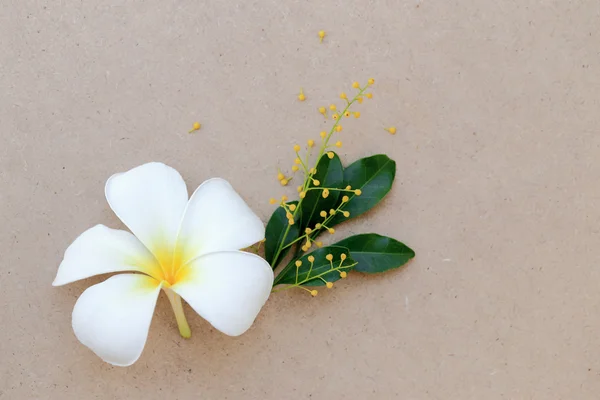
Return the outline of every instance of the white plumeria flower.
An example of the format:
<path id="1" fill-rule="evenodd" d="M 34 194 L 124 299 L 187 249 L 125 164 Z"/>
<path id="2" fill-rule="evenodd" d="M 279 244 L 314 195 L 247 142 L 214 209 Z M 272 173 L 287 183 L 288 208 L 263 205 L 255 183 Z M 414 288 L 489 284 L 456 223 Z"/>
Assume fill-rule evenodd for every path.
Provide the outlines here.
<path id="1" fill-rule="evenodd" d="M 116 275 L 85 290 L 76 303 L 72 315 L 72 324 L 76 337 L 106 362 L 119 366 L 131 366 L 140 356 L 146 341 L 155 306 L 160 290 L 164 290 L 172 305 L 181 335 L 186 338 L 192 335 L 183 312 L 181 298 L 217 329 L 228 335 L 236 336 L 245 332 L 251 325 L 270 294 L 274 273 L 264 258 L 240 250 L 263 239 L 265 231 L 263 224 L 226 180 L 218 178 L 210 179 L 199 186 L 190 199 L 183 179 L 175 169 L 160 163 L 149 163 L 110 177 L 106 184 L 105 195 L 111 208 L 133 234 L 99 225 L 84 232 L 67 248 L 53 285 L 58 286 L 100 274 L 127 271 L 138 272 Z"/>

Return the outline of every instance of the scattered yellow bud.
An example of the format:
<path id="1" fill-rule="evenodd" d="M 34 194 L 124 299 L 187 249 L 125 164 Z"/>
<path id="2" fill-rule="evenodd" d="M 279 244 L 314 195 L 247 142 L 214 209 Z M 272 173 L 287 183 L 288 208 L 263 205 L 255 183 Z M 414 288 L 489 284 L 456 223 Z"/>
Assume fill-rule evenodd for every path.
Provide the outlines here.
<path id="1" fill-rule="evenodd" d="M 306 192 L 302 191 L 299 193 L 299 197 L 302 199 L 306 196 Z"/>
<path id="2" fill-rule="evenodd" d="M 322 225 L 320 223 L 316 223 L 318 224 L 315 224 L 315 229 L 320 229 Z M 317 243 L 319 243 L 318 241 Z"/>
<path id="3" fill-rule="evenodd" d="M 368 99 L 372 99 L 373 98 L 373 94 L 371 93 L 367 93 L 366 96 Z"/>
<path id="4" fill-rule="evenodd" d="M 307 240 L 307 241 L 304 246 L 304 248 L 307 249 L 303 251 L 306 251 L 311 248 L 312 244 L 311 242 Z"/>
<path id="5" fill-rule="evenodd" d="M 339 116 L 337 113 L 334 113 L 332 116 L 333 119 L 336 120 L 340 117 Z"/>
<path id="6" fill-rule="evenodd" d="M 361 114 L 359 113 L 361 112 L 356 111 L 358 112 L 354 112 L 354 116 L 355 118 L 359 118 Z"/>
<path id="7" fill-rule="evenodd" d="M 299 169 L 298 165 L 293 165 L 291 168 L 293 172 L 297 172 Z"/>
<path id="8" fill-rule="evenodd" d="M 310 255 L 309 257 L 308 255 L 308 261 L 312 263 L 313 261 L 314 263 L 315 258 L 314 260 L 314 256 Z"/>
<path id="9" fill-rule="evenodd" d="M 295 262 L 296 267 L 301 267 L 302 265 L 302 261 L 299 260 Z"/>
<path id="10" fill-rule="evenodd" d="M 394 135 L 396 132 L 396 128 L 393 126 L 391 127 L 384 129 L 390 133 L 390 134 Z"/>
<path id="11" fill-rule="evenodd" d="M 320 41 L 321 43 L 326 35 L 326 32 L 322 30 L 321 29 L 318 33 L 318 34 Z"/>
<path id="12" fill-rule="evenodd" d="M 286 186 L 288 184 L 288 180 L 286 179 L 282 179 L 281 181 L 280 179 L 280 183 L 282 186 Z"/>
<path id="13" fill-rule="evenodd" d="M 330 289 L 333 287 L 333 283 L 331 282 L 326 282 L 326 287 Z"/>
<path id="14" fill-rule="evenodd" d="M 343 128 L 342 125 L 338 125 L 340 124 L 336 125 L 335 129 L 337 132 L 341 132 Z"/>
<path id="15" fill-rule="evenodd" d="M 312 233 L 312 229 L 308 227 L 305 229 L 305 233 L 308 234 Z"/>
<path id="16" fill-rule="evenodd" d="M 342 202 L 347 202 L 349 201 L 349 197 L 345 195 L 344 197 L 343 195 Z"/>
<path id="17" fill-rule="evenodd" d="M 324 115 L 325 117 L 326 113 L 326 108 L 324 107 L 319 107 L 318 109 L 320 113 Z"/>
<path id="18" fill-rule="evenodd" d="M 300 165 L 301 163 L 301 162 L 300 158 L 296 158 L 294 161 L 295 164 Z"/>
<path id="19" fill-rule="evenodd" d="M 281 198 L 282 203 L 283 202 L 286 202 L 288 199 L 289 198 L 285 195 L 284 194 Z"/>
<path id="20" fill-rule="evenodd" d="M 348 218 L 350 216 L 350 212 L 348 211 L 344 211 L 343 213 L 344 217 Z"/>
<path id="21" fill-rule="evenodd" d="M 306 98 L 303 92 L 303 90 L 301 87 L 300 92 L 298 96 L 298 100 L 300 101 L 304 101 Z"/>
<path id="22" fill-rule="evenodd" d="M 313 167 L 309 169 L 309 173 L 314 175 L 315 173 L 316 175 L 316 168 Z"/>
<path id="23" fill-rule="evenodd" d="M 345 92 L 343 92 L 340 94 L 340 98 L 343 99 L 347 99 L 347 96 Z"/>
<path id="24" fill-rule="evenodd" d="M 345 117 L 350 117 L 351 113 L 348 111 L 347 110 L 344 114 Z"/>
<path id="25" fill-rule="evenodd" d="M 342 261 L 346 259 L 347 257 L 348 256 L 344 253 L 343 252 L 340 256 L 340 257 Z"/>
<path id="26" fill-rule="evenodd" d="M 360 86 L 359 82 L 355 82 L 357 81 L 353 82 L 352 87 L 355 88 L 359 88 Z"/>
<path id="27" fill-rule="evenodd" d="M 333 260 L 333 256 L 332 254 L 328 254 L 327 253 L 326 258 L 328 261 L 332 261 Z"/>
<path id="28" fill-rule="evenodd" d="M 302 251 L 304 252 L 308 251 L 308 249 L 304 244 L 301 248 Z"/>
<path id="29" fill-rule="evenodd" d="M 313 182 L 314 186 L 318 186 L 320 185 L 320 181 L 319 180 L 313 179 Z"/>
<path id="30" fill-rule="evenodd" d="M 327 198 L 329 195 L 329 191 L 328 189 L 324 189 L 322 192 L 322 196 L 323 198 Z"/>
<path id="31" fill-rule="evenodd" d="M 336 109 L 336 105 L 334 104 L 332 104 L 329 106 L 330 110 L 335 111 Z"/>
<path id="32" fill-rule="evenodd" d="M 351 186 L 349 185 L 345 187 L 345 190 L 351 190 Z"/>
<path id="33" fill-rule="evenodd" d="M 368 78 L 368 83 L 369 85 L 373 85 L 375 82 L 376 81 L 372 78 L 370 78 L 369 80 Z"/>
<path id="34" fill-rule="evenodd" d="M 336 214 L 336 210 L 332 209 L 330 209 L 329 213 L 330 215 L 334 215 Z"/>
<path id="35" fill-rule="evenodd" d="M 303 188 L 302 186 L 298 186 L 297 189 L 298 193 L 302 192 Z"/>
<path id="36" fill-rule="evenodd" d="M 288 219 L 288 224 L 290 225 L 294 225 L 294 220 L 292 219 Z"/>
<path id="37" fill-rule="evenodd" d="M 341 271 L 340 273 L 340 277 L 343 279 L 347 277 L 347 272 L 345 271 Z"/>
<path id="38" fill-rule="evenodd" d="M 357 100 L 359 104 L 362 104 L 363 100 L 363 98 L 362 97 L 358 97 Z"/>
<path id="39" fill-rule="evenodd" d="M 327 156 L 331 159 L 333 159 L 335 154 L 332 152 L 327 152 Z"/>
<path id="40" fill-rule="evenodd" d="M 341 141 L 337 141 L 335 144 L 335 146 L 339 148 L 342 147 L 342 143 Z"/>
<path id="41" fill-rule="evenodd" d="M 194 122 L 192 128 L 188 133 L 190 133 L 194 131 L 199 130 L 201 128 L 201 124 L 198 122 Z"/>
<path id="42" fill-rule="evenodd" d="M 360 189 L 356 189 L 355 192 L 356 195 L 359 196 L 363 193 L 362 192 Z"/>
<path id="43" fill-rule="evenodd" d="M 295 152 L 299 152 L 301 148 L 300 146 L 296 144 L 293 148 Z"/>
<path id="44" fill-rule="evenodd" d="M 327 132 L 323 131 L 321 132 L 320 133 L 320 137 L 324 139 L 327 135 Z"/>
<path id="45" fill-rule="evenodd" d="M 315 143 L 314 140 L 310 139 L 307 142 L 307 143 L 309 147 L 313 147 Z"/>
<path id="46" fill-rule="evenodd" d="M 292 212 L 296 210 L 297 206 L 295 204 L 291 204 L 290 203 L 289 208 Z"/>
<path id="47" fill-rule="evenodd" d="M 333 228 L 329 228 L 328 231 L 330 234 L 334 234 L 335 233 L 335 229 Z"/>
<path id="48" fill-rule="evenodd" d="M 316 246 L 320 248 L 324 245 L 323 244 L 321 241 L 317 241 L 316 243 L 315 241 Z"/>
<path id="49" fill-rule="evenodd" d="M 320 212 L 320 216 L 324 218 L 327 217 L 327 212 L 323 210 L 323 211 Z"/>
<path id="50" fill-rule="evenodd" d="M 288 220 L 293 218 L 293 215 L 289 212 L 286 213 L 286 218 L 288 218 Z"/>
<path id="51" fill-rule="evenodd" d="M 316 290 L 311 290 L 310 293 L 313 297 L 316 297 L 318 295 L 318 291 Z"/>
<path id="52" fill-rule="evenodd" d="M 285 175 L 283 173 L 279 172 L 277 175 L 277 179 L 280 180 L 285 179 Z"/>
<path id="53" fill-rule="evenodd" d="M 277 202 L 278 201 L 274 198 L 270 198 L 269 203 L 272 204 L 276 204 Z"/>

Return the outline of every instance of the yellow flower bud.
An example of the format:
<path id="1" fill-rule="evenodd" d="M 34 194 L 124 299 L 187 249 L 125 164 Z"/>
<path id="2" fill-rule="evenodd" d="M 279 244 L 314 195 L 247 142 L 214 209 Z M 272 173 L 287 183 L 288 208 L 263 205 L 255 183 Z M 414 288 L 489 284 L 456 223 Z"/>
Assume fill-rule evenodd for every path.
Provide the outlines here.
<path id="1" fill-rule="evenodd" d="M 340 273 L 340 277 L 343 279 L 347 277 L 347 272 L 345 271 L 341 271 Z"/>
<path id="2" fill-rule="evenodd" d="M 340 257 L 342 261 L 346 259 L 347 257 L 348 256 L 344 253 L 343 252 L 340 256 Z"/>
<path id="3" fill-rule="evenodd" d="M 343 195 L 342 202 L 347 202 L 349 201 L 349 197 L 345 195 L 344 197 Z"/>
<path id="4" fill-rule="evenodd" d="M 361 112 L 356 111 L 358 112 L 354 112 L 354 116 L 355 118 L 359 118 L 361 114 L 359 113 Z"/>
<path id="5" fill-rule="evenodd" d="M 323 244 L 321 241 L 317 241 L 316 243 L 315 241 L 316 246 L 320 248 L 324 245 Z"/>
<path id="6" fill-rule="evenodd" d="M 314 140 L 310 139 L 307 142 L 307 143 L 309 147 L 313 147 L 315 143 Z"/>
<path id="7" fill-rule="evenodd" d="M 324 139 L 327 135 L 327 132 L 323 131 L 321 132 L 320 133 L 320 137 Z"/>
<path id="8" fill-rule="evenodd" d="M 340 98 L 343 99 L 347 99 L 347 95 L 343 92 L 340 94 Z"/>
<path id="9" fill-rule="evenodd" d="M 333 287 L 333 283 L 331 282 L 327 282 L 326 285 L 327 288 L 331 289 Z"/>
<path id="10" fill-rule="evenodd" d="M 360 189 L 356 189 L 355 192 L 356 195 L 359 196 L 363 193 L 362 192 Z"/>
<path id="11" fill-rule="evenodd" d="M 306 196 L 306 192 L 302 191 L 299 193 L 299 197 L 302 199 Z"/>
<path id="12" fill-rule="evenodd" d="M 326 108 L 324 107 L 319 107 L 318 109 L 321 114 L 325 115 L 326 113 Z"/>
<path id="13" fill-rule="evenodd" d="M 348 111 L 347 110 L 344 114 L 345 117 L 350 117 L 351 113 Z"/>
<path id="14" fill-rule="evenodd" d="M 286 179 L 282 179 L 281 181 L 280 179 L 280 183 L 282 186 L 286 186 L 288 184 L 288 180 Z"/>
<path id="15" fill-rule="evenodd" d="M 329 106 L 330 110 L 335 111 L 336 109 L 336 105 L 334 104 L 332 104 Z"/>
<path id="16" fill-rule="evenodd" d="M 332 152 L 327 152 L 327 154 L 328 158 L 333 159 L 335 154 Z"/>
<path id="17" fill-rule="evenodd" d="M 280 180 L 285 179 L 285 175 L 283 173 L 279 172 L 277 175 L 277 179 Z"/>
<path id="18" fill-rule="evenodd" d="M 392 127 L 386 128 L 386 129 L 390 134 L 394 135 L 396 133 L 396 129 L 393 125 Z"/>
<path id="19" fill-rule="evenodd" d="M 276 204 L 277 202 L 278 201 L 274 198 L 270 198 L 269 203 L 272 204 Z"/>
<path id="20" fill-rule="evenodd" d="M 328 261 L 332 261 L 333 260 L 333 256 L 332 254 L 328 254 L 327 253 L 326 258 Z"/>
<path id="21" fill-rule="evenodd" d="M 282 203 L 283 202 L 286 202 L 288 199 L 289 198 L 285 195 L 284 194 L 281 198 Z"/>
<path id="22" fill-rule="evenodd" d="M 296 210 L 297 206 L 295 204 L 291 204 L 290 203 L 289 208 L 292 212 Z"/>
<path id="23" fill-rule="evenodd" d="M 301 162 L 300 158 L 296 158 L 294 161 L 295 164 L 300 165 L 301 163 Z"/>
<path id="24" fill-rule="evenodd" d="M 349 216 L 350 218 L 350 212 L 348 211 L 344 211 L 343 213 L 344 217 L 348 218 Z"/>
<path id="25" fill-rule="evenodd" d="M 324 218 L 327 217 L 327 212 L 323 210 L 323 211 L 320 212 L 320 216 Z"/>
<path id="26" fill-rule="evenodd" d="M 293 165 L 291 168 L 293 172 L 297 172 L 299 169 L 300 168 L 296 165 Z"/>
<path id="27" fill-rule="evenodd" d="M 335 233 L 335 229 L 333 228 L 329 228 L 328 231 L 330 234 L 334 234 Z"/>
<path id="28" fill-rule="evenodd" d="M 372 78 L 370 78 L 369 80 L 368 78 L 368 83 L 369 85 L 373 85 L 375 82 L 376 81 Z"/>
<path id="29" fill-rule="evenodd" d="M 340 124 L 336 125 L 335 129 L 337 132 L 341 132 L 343 128 L 342 125 L 338 125 Z"/>
<path id="30" fill-rule="evenodd" d="M 355 88 L 359 88 L 360 86 L 359 82 L 355 82 L 357 81 L 353 82 L 352 87 Z"/>
<path id="31" fill-rule="evenodd" d="M 335 144 L 335 146 L 339 148 L 342 147 L 342 143 L 341 141 L 337 141 Z"/>
<path id="32" fill-rule="evenodd" d="M 301 148 L 300 146 L 296 144 L 293 148 L 295 152 L 299 152 Z"/>
<path id="33" fill-rule="evenodd" d="M 367 93 L 366 96 L 368 99 L 372 99 L 373 98 L 373 94 L 371 93 Z"/>
<path id="34" fill-rule="evenodd" d="M 296 267 L 301 267 L 302 265 L 302 261 L 299 260 L 295 262 Z"/>
<path id="35" fill-rule="evenodd" d="M 318 291 L 316 290 L 311 290 L 310 293 L 313 297 L 316 297 L 318 295 Z"/>
<path id="36" fill-rule="evenodd" d="M 314 256 L 310 255 L 309 257 L 308 255 L 308 261 L 310 262 L 314 262 L 315 258 L 314 260 Z"/>

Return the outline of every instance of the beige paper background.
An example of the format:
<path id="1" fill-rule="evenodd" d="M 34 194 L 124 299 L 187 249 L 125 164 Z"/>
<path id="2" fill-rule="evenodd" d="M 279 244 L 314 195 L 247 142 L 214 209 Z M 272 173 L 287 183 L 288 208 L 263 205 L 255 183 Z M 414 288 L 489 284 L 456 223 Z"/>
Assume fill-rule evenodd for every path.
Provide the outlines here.
<path id="1" fill-rule="evenodd" d="M 600 392 L 600 296 L 598 267 L 600 208 L 599 19 L 598 1 L 468 1 L 144 1 L 5 1 L 0 2 L 0 300 L 0 398 L 5 399 L 570 399 L 597 399 Z M 374 231 L 401 239 L 417 251 L 417 257 L 406 269 L 374 277 L 354 275 L 314 299 L 297 290 L 272 296 L 251 330 L 239 338 L 225 337 L 187 308 L 194 338 L 181 340 L 166 298 L 161 296 L 144 353 L 134 367 L 116 368 L 103 363 L 75 339 L 70 324 L 71 308 L 84 289 L 104 278 L 95 278 L 59 288 L 50 287 L 63 252 L 78 234 L 97 223 L 122 227 L 105 202 L 102 185 L 111 174 L 155 159 L 180 170 L 191 190 L 208 177 L 226 177 L 265 221 L 272 211 L 267 198 L 293 192 L 293 186 L 283 191 L 274 177 L 277 168 L 291 166 L 293 144 L 316 136 L 325 124 L 315 108 L 333 100 L 355 80 L 363 81 L 375 77 L 374 99 L 361 105 L 362 118 L 345 124 L 341 154 L 345 162 L 383 151 L 398 162 L 397 180 L 389 197 L 373 212 L 340 228 L 334 239 L 356 232 Z M 193 136 L 186 133 L 194 120 L 202 121 L 203 129 Z M 302 104 L 295 99 L 301 86 L 309 99 Z M 322 28 L 329 34 L 321 45 L 316 34 Z M 397 125 L 395 137 L 382 128 Z"/>

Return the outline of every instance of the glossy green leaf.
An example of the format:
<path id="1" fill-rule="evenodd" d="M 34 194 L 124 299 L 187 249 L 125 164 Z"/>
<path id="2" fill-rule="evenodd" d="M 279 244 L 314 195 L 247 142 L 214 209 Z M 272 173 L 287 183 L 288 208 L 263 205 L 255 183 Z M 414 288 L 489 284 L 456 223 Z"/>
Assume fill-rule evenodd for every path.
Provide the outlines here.
<path id="1" fill-rule="evenodd" d="M 286 216 L 286 210 L 280 206 L 273 213 L 267 224 L 265 234 L 266 241 L 265 246 L 265 260 L 274 268 L 276 267 L 278 262 L 286 255 L 290 248 L 289 246 L 277 254 L 279 249 L 284 247 L 298 238 L 300 217 L 301 217 L 301 212 L 296 213 L 294 225 L 289 225 L 288 219 Z M 288 205 L 293 204 L 297 205 L 298 201 L 294 201 L 287 203 Z M 283 237 L 287 230 L 287 234 L 284 242 Z"/>
<path id="2" fill-rule="evenodd" d="M 316 223 L 321 222 L 323 218 L 318 214 L 323 210 L 328 210 L 335 207 L 338 203 L 339 191 L 330 191 L 328 198 L 322 198 L 323 191 L 318 188 L 340 188 L 344 182 L 344 173 L 342 165 L 338 155 L 334 153 L 334 157 L 331 159 L 326 155 L 322 156 L 316 166 L 316 174 L 312 177 L 320 182 L 318 187 L 311 182 L 309 188 L 317 188 L 317 189 L 307 191 L 306 195 L 301 204 L 302 217 L 302 221 L 300 225 L 300 232 L 303 233 L 306 227 L 314 227 Z"/>
<path id="3" fill-rule="evenodd" d="M 349 218 L 353 218 L 358 216 L 369 210 L 382 200 L 391 188 L 395 177 L 396 167 L 396 163 L 385 155 L 381 154 L 360 159 L 353 163 L 344 170 L 344 187 L 350 185 L 352 189 L 360 189 L 362 193 L 360 196 L 352 192 L 344 192 L 349 198 L 349 202 L 345 205 L 343 209 L 350 212 Z M 329 225 L 332 226 L 340 223 L 348 219 L 340 213 L 333 218 Z"/>
<path id="4" fill-rule="evenodd" d="M 399 267 L 405 264 L 415 256 L 415 252 L 404 244 L 392 238 L 372 233 L 351 236 L 333 245 L 347 248 L 350 252 L 351 257 L 358 263 L 354 269 L 357 271 L 367 273 L 378 273 Z"/>
<path id="5" fill-rule="evenodd" d="M 297 284 L 300 286 L 323 286 L 327 282 L 333 282 L 341 279 L 340 271 L 351 271 L 356 262 L 349 254 L 348 249 L 338 246 L 328 246 L 316 250 L 297 259 L 290 262 L 275 279 L 274 286 L 280 284 Z M 334 257 L 330 262 L 326 257 L 329 253 Z M 300 267 L 296 267 L 296 261 L 302 262 Z M 311 256 L 315 258 L 312 263 L 308 260 Z M 342 260 L 342 253 L 346 258 Z"/>

